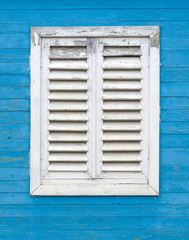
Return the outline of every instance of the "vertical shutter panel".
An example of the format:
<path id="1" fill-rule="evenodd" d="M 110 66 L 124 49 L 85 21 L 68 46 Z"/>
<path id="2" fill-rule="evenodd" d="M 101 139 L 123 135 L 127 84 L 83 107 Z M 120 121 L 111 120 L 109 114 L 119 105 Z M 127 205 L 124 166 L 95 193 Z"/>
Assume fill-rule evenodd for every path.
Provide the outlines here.
<path id="1" fill-rule="evenodd" d="M 88 122 L 88 77 L 87 46 L 51 46 L 50 49 L 49 82 L 49 100 L 48 109 L 49 113 L 48 117 L 49 125 L 48 129 L 49 155 L 49 163 L 48 172 L 62 172 L 60 176 L 64 178 L 81 177 L 87 176 L 88 168 Z"/>
<path id="2" fill-rule="evenodd" d="M 142 78 L 141 71 L 142 67 L 141 56 L 141 50 L 140 46 L 118 46 L 109 44 L 105 44 L 103 50 L 103 62 L 102 66 L 103 70 L 103 114 L 102 118 L 103 124 L 103 134 L 102 139 L 103 143 L 102 150 L 103 153 L 102 158 L 102 172 L 106 177 L 113 176 L 117 178 L 125 177 L 124 173 L 132 173 L 141 172 L 141 142 L 142 138 L 141 133 L 142 128 L 141 123 L 142 118 L 141 114 L 142 108 L 142 96 L 141 94 L 142 86 L 141 82 Z"/>

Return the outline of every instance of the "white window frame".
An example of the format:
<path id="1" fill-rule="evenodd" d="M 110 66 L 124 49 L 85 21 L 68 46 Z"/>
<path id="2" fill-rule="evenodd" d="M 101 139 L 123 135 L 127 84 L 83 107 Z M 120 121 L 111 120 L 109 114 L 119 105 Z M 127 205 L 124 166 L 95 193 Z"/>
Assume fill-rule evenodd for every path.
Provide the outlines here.
<path id="1" fill-rule="evenodd" d="M 159 195 L 159 26 L 126 26 L 124 27 L 35 27 L 31 28 L 31 91 L 31 127 L 30 150 L 30 194 L 33 195 L 55 196 L 74 195 L 112 195 L 116 196 L 127 195 L 150 195 L 152 196 Z M 41 111 L 40 107 L 41 87 L 41 42 L 42 38 L 57 38 L 72 37 L 120 37 L 144 37 L 148 38 L 150 43 L 149 56 L 149 76 L 150 80 L 149 89 L 150 96 L 149 107 L 149 160 L 148 164 L 149 172 L 148 182 L 144 184 L 127 183 L 125 184 L 106 183 L 102 184 L 92 183 L 77 183 L 77 190 L 73 184 L 57 185 L 59 184 L 43 185 L 41 182 L 41 148 L 40 144 L 41 132 Z"/>

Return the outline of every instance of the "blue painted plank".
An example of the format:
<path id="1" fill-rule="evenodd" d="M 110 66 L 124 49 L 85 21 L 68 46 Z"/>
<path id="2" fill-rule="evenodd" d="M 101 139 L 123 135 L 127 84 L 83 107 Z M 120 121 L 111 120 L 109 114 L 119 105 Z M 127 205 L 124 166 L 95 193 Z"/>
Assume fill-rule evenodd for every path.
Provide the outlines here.
<path id="1" fill-rule="evenodd" d="M 1 139 L 0 142 L 0 152 L 5 151 L 5 150 L 8 151 L 16 151 L 14 152 L 19 151 L 17 152 L 23 151 L 27 151 L 27 152 L 29 151 L 29 147 L 30 143 L 28 139 Z"/>
<path id="2" fill-rule="evenodd" d="M 82 196 L 64 197 L 57 197 L 34 196 L 30 197 L 29 190 L 25 193 L 0 193 L 0 200 L 1 198 L 0 204 L 9 204 L 20 205 L 24 204 L 28 205 L 33 205 L 37 204 L 44 205 L 48 204 L 53 205 L 70 205 L 70 204 L 78 206 L 79 205 L 92 205 L 97 204 L 114 206 L 115 205 L 129 204 L 130 205 L 147 205 L 151 204 L 156 205 L 161 205 L 172 204 L 170 205 L 179 204 L 189 204 L 189 193 L 166 193 L 160 192 L 159 196 L 154 197 L 144 196 L 146 197 L 138 196 L 121 197 L 117 196 L 116 197 L 100 196 L 102 197 L 96 196 L 91 197 L 87 196 L 80 197 Z M 23 189 L 29 189 L 29 182 L 28 178 L 23 180 L 8 180 L 9 183 L 14 185 L 15 182 L 20 182 L 22 188 L 27 181 L 28 184 L 28 188 L 26 187 Z M 1 185 L 8 181 L 0 181 Z M 7 190 L 10 188 L 8 186 Z M 166 181 L 168 180 L 163 180 Z"/>
<path id="3" fill-rule="evenodd" d="M 16 180 L 12 181 L 8 180 L 0 181 L 0 193 L 13 193 L 17 193 L 19 194 L 15 196 L 15 199 L 21 199 L 21 196 L 23 196 L 19 193 L 26 193 L 27 196 L 25 197 L 28 199 L 30 199 L 29 194 L 30 188 L 30 184 L 29 180 Z M 7 198 L 8 197 L 10 196 L 7 194 Z M 18 204 L 18 202 L 15 203 Z M 30 203 L 32 202 L 31 200 Z"/>
<path id="4" fill-rule="evenodd" d="M 189 121 L 189 110 L 161 110 L 161 116 L 160 114 L 161 120 L 162 121 L 181 121 L 179 122 Z"/>
<path id="5" fill-rule="evenodd" d="M 189 192 L 189 179 L 187 180 L 166 180 L 160 181 L 160 195 L 163 192 Z"/>
<path id="6" fill-rule="evenodd" d="M 4 168 L 8 167 L 8 168 L 12 167 L 14 168 L 25 167 L 29 167 L 29 152 L 1 152 L 0 155 L 0 168 Z"/>
<path id="7" fill-rule="evenodd" d="M 160 81 L 163 82 L 188 82 L 189 80 L 189 68 L 185 69 L 186 68 L 180 69 L 176 68 L 174 69 L 161 69 L 160 72 Z"/>
<path id="8" fill-rule="evenodd" d="M 0 21 L 3 22 L 16 22 L 41 21 L 45 22 L 54 21 L 58 22 L 59 21 L 64 21 L 68 22 L 71 21 L 80 21 L 78 22 L 86 21 L 84 22 L 91 21 L 118 21 L 119 19 L 119 10 L 114 9 L 112 10 L 95 10 L 91 9 L 83 10 L 63 10 L 58 9 L 54 10 L 29 10 L 31 11 L 25 10 L 0 10 Z"/>
<path id="9" fill-rule="evenodd" d="M 28 87 L 0 87 L 0 99 L 13 99 L 17 98 L 15 99 L 29 98 L 30 96 L 30 88 Z"/>
<path id="10" fill-rule="evenodd" d="M 18 75 L 14 74 L 16 75 L 0 75 L 0 87 L 13 86 L 30 86 L 30 76 L 28 75 Z"/>
<path id="11" fill-rule="evenodd" d="M 177 240 L 181 238 L 183 240 L 188 240 L 189 234 L 187 230 L 134 230 L 130 231 L 126 230 L 110 230 L 112 231 L 106 230 L 30 230 L 0 230 L 0 237 L 5 237 L 5 239 L 13 240 L 18 239 L 32 239 L 61 240 L 59 239 L 71 240 L 75 239 L 84 240 L 88 239 L 91 240 L 119 240 L 123 240 L 127 239 L 132 240 L 155 240 L 153 239 L 162 240 Z"/>
<path id="12" fill-rule="evenodd" d="M 25 111 L 30 109 L 30 100 L 28 99 L 0 99 L 0 111 Z"/>
<path id="13" fill-rule="evenodd" d="M 50 218 L 46 217 L 38 218 L 40 217 L 33 217 L 19 218 L 15 218 L 12 217 L 8 218 L 0 218 L 0 230 L 6 230 L 10 229 L 14 230 L 23 229 L 34 229 L 47 230 L 52 229 L 56 230 L 71 229 L 75 230 L 86 229 L 107 229 L 111 230 L 116 229 L 129 229 L 127 230 L 147 229 L 151 230 L 156 229 L 169 230 L 173 229 L 184 230 L 189 228 L 189 218 L 183 217 L 184 218 L 164 217 L 156 217 L 158 218 L 150 217 L 144 217 L 146 218 L 140 217 L 136 218 L 132 217 L 83 217 L 54 217 Z"/>
<path id="14" fill-rule="evenodd" d="M 162 67 L 169 68 L 187 68 L 189 67 L 188 63 L 189 55 L 189 51 L 161 51 L 160 56 L 160 63 Z M 174 58 L 174 62 L 173 60 Z"/>
<path id="15" fill-rule="evenodd" d="M 161 149 L 160 152 L 160 156 L 161 164 L 178 165 L 189 165 L 189 149 Z"/>
<path id="16" fill-rule="evenodd" d="M 189 134 L 189 122 L 161 122 L 160 127 L 161 125 L 160 129 L 160 133 L 163 134 Z"/>
<path id="17" fill-rule="evenodd" d="M 0 34 L 0 48 L 29 48 L 29 35 L 25 34 Z"/>
<path id="18" fill-rule="evenodd" d="M 0 124 L 0 139 L 20 139 L 24 138 L 25 139 L 29 139 L 30 137 L 30 125 L 28 124 Z"/>
<path id="19" fill-rule="evenodd" d="M 170 217 L 174 216 L 177 217 L 183 217 L 189 215 L 189 209 L 188 205 L 114 205 L 113 207 L 110 205 L 60 205 L 62 206 L 56 205 L 40 205 L 34 204 L 36 205 L 1 205 L 1 217 L 30 217 L 34 216 L 39 217 L 57 217 L 55 216 L 64 217 L 72 217 L 70 216 L 77 217 L 91 216 L 112 217 L 119 217 L 123 216 L 124 217 L 129 216 L 138 217 L 136 216 L 145 217 L 165 217 L 163 216 Z"/>
<path id="20" fill-rule="evenodd" d="M 0 171 L 0 180 L 12 180 L 10 181 L 17 180 L 28 180 L 29 178 L 29 170 L 28 166 L 27 168 L 21 167 L 23 168 L 2 168 L 1 166 Z"/>
<path id="21" fill-rule="evenodd" d="M 8 124 L 12 123 L 13 124 L 18 123 L 22 123 L 26 124 L 30 123 L 30 115 L 29 111 L 23 111 L 19 112 L 0 112 L 0 124 L 5 124 L 10 123 Z"/>
<path id="22" fill-rule="evenodd" d="M 182 109 L 184 110 L 189 109 L 189 97 L 161 97 L 160 101 L 160 105 L 161 109 L 171 109 L 175 110 L 178 109 Z"/>
<path id="23" fill-rule="evenodd" d="M 16 62 L 29 62 L 29 49 L 0 49 L 0 63 L 5 63 L 5 62 L 9 63 Z"/>
<path id="24" fill-rule="evenodd" d="M 142 2 L 138 0 L 132 1 L 127 2 L 122 0 L 115 1 L 101 0 L 96 0 L 95 2 L 91 1 L 84 0 L 81 2 L 79 2 L 75 0 L 71 0 L 66 2 L 62 2 L 61 0 L 56 0 L 55 2 L 47 1 L 42 0 L 42 1 L 33 0 L 32 2 L 28 2 L 27 0 L 23 0 L 19 2 L 6 1 L 1 7 L 0 5 L 0 9 L 94 9 L 110 9 L 119 8 L 117 9 L 126 8 L 132 8 L 136 9 L 143 8 L 187 8 L 189 7 L 189 3 L 187 1 L 181 0 L 175 0 L 173 3 L 171 0 L 163 1 L 153 1 L 145 0 Z"/>
<path id="25" fill-rule="evenodd" d="M 3 74 L 29 74 L 29 63 L 1 63 L 0 66 L 0 73 Z"/>
<path id="26" fill-rule="evenodd" d="M 164 97 L 164 96 L 168 96 L 179 97 L 189 96 L 189 83 L 161 83 L 160 88 L 160 95 Z M 189 57 L 188 58 L 189 60 Z"/>
<path id="27" fill-rule="evenodd" d="M 159 9 L 126 9 L 120 10 L 120 21 L 129 21 L 133 20 L 133 21 L 137 19 L 137 20 L 144 21 L 159 20 L 157 21 L 168 20 L 176 21 L 179 20 L 189 20 L 188 9 L 161 9 L 157 8 Z"/>
<path id="28" fill-rule="evenodd" d="M 166 166 L 161 166 L 160 169 L 160 178 L 164 180 L 166 179 L 167 180 L 171 179 L 176 180 L 185 180 L 189 179 L 189 165 L 187 166 L 177 166 L 179 165 L 174 166 L 164 165 Z"/>
<path id="29" fill-rule="evenodd" d="M 36 22 L 34 18 L 34 21 L 26 22 L 0 22 L 0 34 L 18 34 L 29 33 L 31 27 L 35 27 L 40 26 L 40 27 L 45 26 L 43 27 L 50 26 L 119 26 L 121 22 L 117 21 L 96 21 L 95 19 L 90 21 L 79 21 L 81 20 L 76 21 L 76 15 L 74 20 L 70 22 L 66 21 L 45 21 Z"/>
<path id="30" fill-rule="evenodd" d="M 180 148 L 186 149 L 189 148 L 189 135 L 161 135 L 160 140 L 160 147 L 165 149 L 167 148 L 171 148 L 175 149 Z"/>

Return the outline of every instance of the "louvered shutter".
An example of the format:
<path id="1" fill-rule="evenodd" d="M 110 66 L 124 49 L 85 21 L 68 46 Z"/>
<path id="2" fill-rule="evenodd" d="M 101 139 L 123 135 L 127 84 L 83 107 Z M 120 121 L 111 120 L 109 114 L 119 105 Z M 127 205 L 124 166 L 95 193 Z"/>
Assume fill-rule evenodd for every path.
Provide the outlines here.
<path id="1" fill-rule="evenodd" d="M 102 56 L 101 60 L 102 68 L 102 129 L 102 164 L 101 168 L 103 177 L 116 179 L 125 178 L 129 178 L 137 177 L 141 180 L 147 174 L 148 146 L 148 128 L 148 100 L 149 96 L 148 87 L 148 47 L 146 39 L 132 39 L 128 40 L 122 39 L 100 39 L 99 43 L 101 46 Z"/>
<path id="2" fill-rule="evenodd" d="M 88 103 L 89 65 L 90 57 L 88 56 L 89 48 L 89 42 L 85 39 L 81 39 L 79 44 L 75 44 L 73 39 L 64 40 L 60 39 L 61 40 L 45 40 L 42 44 L 42 72 L 43 86 L 47 88 L 42 90 L 42 109 L 48 109 L 47 114 L 44 111 L 44 127 L 42 126 L 44 137 L 46 134 L 46 139 L 44 139 L 44 155 L 42 156 L 44 165 L 44 174 L 46 174 L 46 178 L 89 178 L 88 141 Z M 46 159 L 48 159 L 48 163 L 46 163 Z"/>
<path id="3" fill-rule="evenodd" d="M 159 60 L 159 27 L 121 27 L 55 28 L 33 28 L 31 36 L 31 82 L 31 158 L 30 162 L 31 184 L 31 195 L 158 195 L 158 132 L 159 126 L 158 122 L 159 86 L 158 82 L 159 76 L 158 72 Z"/>

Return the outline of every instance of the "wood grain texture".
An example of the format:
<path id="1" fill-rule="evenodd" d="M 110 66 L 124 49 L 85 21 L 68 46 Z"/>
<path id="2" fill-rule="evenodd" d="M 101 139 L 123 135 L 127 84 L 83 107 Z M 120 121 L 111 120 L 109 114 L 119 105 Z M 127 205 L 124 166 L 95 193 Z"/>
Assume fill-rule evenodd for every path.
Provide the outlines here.
<path id="1" fill-rule="evenodd" d="M 179 1 L 129 1 L 66 1 L 16 1 L 9 0 L 0 5 L 0 97 L 0 124 L 1 128 L 0 151 L 0 202 L 4 217 L 0 219 L 0 238 L 12 240 L 18 239 L 23 240 L 27 239 L 66 240 L 78 239 L 83 240 L 118 240 L 144 240 L 156 239 L 167 240 L 189 239 L 188 211 L 189 199 L 188 169 L 189 163 L 189 132 L 188 128 L 189 118 L 189 98 L 188 94 L 189 70 L 188 62 L 189 54 L 189 26 L 188 2 L 183 0 Z M 30 108 L 29 91 L 30 84 L 29 59 L 30 27 L 37 26 L 120 26 L 139 25 L 160 25 L 160 43 L 161 69 L 160 73 L 161 89 L 161 119 L 160 178 L 160 197 L 29 197 L 29 138 Z M 44 217 L 45 214 L 55 216 L 51 217 Z"/>

